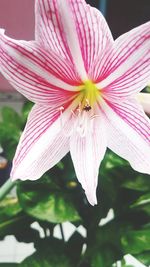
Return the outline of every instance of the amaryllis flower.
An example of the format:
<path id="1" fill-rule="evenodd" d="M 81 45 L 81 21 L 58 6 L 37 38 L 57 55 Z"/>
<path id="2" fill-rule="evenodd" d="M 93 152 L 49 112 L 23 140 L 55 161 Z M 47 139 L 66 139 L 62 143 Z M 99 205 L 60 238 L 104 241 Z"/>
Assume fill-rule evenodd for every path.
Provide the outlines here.
<path id="1" fill-rule="evenodd" d="M 35 41 L 17 41 L 7 37 L 1 29 L 0 34 L 0 58 L 1 72 L 15 88 L 35 104 L 30 114 L 15 155 L 11 175 L 12 179 L 33 180 L 40 178 L 44 173 L 58 162 L 70 151 L 77 177 L 84 189 L 88 199 L 92 205 L 96 204 L 96 191 L 99 167 L 107 147 L 128 161 L 135 170 L 145 173 L 150 173 L 150 122 L 137 100 L 137 95 L 148 83 L 150 76 L 150 21 L 124 34 L 114 41 L 108 26 L 102 14 L 96 9 L 91 7 L 83 0 L 36 0 L 35 7 Z"/>

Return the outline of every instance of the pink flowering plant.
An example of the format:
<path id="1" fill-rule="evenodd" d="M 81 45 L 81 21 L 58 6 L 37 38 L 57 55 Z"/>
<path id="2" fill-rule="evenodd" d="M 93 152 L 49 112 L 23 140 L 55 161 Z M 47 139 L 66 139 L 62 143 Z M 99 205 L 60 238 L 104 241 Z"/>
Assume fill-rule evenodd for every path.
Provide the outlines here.
<path id="1" fill-rule="evenodd" d="M 20 139 L 13 161 L 11 173 L 11 179 L 17 182 L 17 196 L 13 199 L 9 197 L 2 200 L 1 206 L 2 228 L 0 224 L 0 235 L 14 234 L 19 241 L 34 242 L 37 252 L 20 266 L 53 266 L 65 267 L 72 266 L 109 267 L 126 254 L 130 253 L 145 263 L 150 263 L 150 228 L 148 224 L 150 215 L 150 181 L 148 177 L 150 173 L 150 121 L 143 108 L 148 114 L 149 94 L 139 94 L 148 84 L 150 77 L 150 21 L 122 35 L 114 41 L 109 28 L 102 14 L 96 9 L 86 4 L 85 0 L 35 0 L 35 40 L 30 42 L 14 40 L 6 36 L 4 30 L 0 28 L 0 70 L 7 80 L 22 94 L 34 104 L 29 114 L 25 128 L 26 115 L 21 117 L 12 110 L 6 108 L 2 110 L 2 121 L 0 125 L 0 141 L 7 156 L 11 158 L 15 147 Z M 77 231 L 71 236 L 68 242 L 58 240 L 53 236 L 55 226 L 69 220 L 77 227 L 82 224 L 87 230 L 87 235 L 84 239 Z M 45 231 L 45 239 L 41 240 L 38 233 L 30 227 L 34 221 L 38 221 Z M 111 208 L 114 214 L 111 221 L 103 225 L 102 220 L 107 215 Z M 30 109 L 27 102 L 23 107 L 22 115 Z M 88 245 L 86 251 L 82 250 L 84 244 Z M 6 225 L 9 218 L 13 224 Z M 24 228 L 20 234 L 20 227 Z M 60 249 L 60 258 L 57 256 Z M 9 207 L 9 213 L 5 207 Z M 6 128 L 11 130 L 6 132 Z"/>

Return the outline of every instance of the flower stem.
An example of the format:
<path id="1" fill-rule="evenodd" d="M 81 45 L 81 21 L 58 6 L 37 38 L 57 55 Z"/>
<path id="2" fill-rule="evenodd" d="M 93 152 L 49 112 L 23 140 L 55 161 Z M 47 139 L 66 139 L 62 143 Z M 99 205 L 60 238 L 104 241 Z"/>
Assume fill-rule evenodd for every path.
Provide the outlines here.
<path id="1" fill-rule="evenodd" d="M 11 190 L 16 184 L 16 182 L 13 182 L 10 178 L 1 186 L 0 191 L 0 200 L 2 200 Z"/>
<path id="2" fill-rule="evenodd" d="M 60 230 L 62 238 L 62 239 L 65 243 L 65 240 L 63 228 L 62 224 L 60 222 L 59 226 L 60 224 Z"/>
<path id="3" fill-rule="evenodd" d="M 98 0 L 101 2 L 99 4 L 99 8 L 103 15 L 106 16 L 107 4 L 107 0 Z"/>

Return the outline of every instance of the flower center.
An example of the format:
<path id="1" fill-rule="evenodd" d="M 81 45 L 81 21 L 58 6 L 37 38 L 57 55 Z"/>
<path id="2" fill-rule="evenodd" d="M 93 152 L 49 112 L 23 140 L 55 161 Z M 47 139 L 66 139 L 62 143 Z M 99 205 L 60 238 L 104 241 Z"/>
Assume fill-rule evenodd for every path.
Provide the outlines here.
<path id="1" fill-rule="evenodd" d="M 84 137 L 87 133 L 88 131 L 92 131 L 93 127 L 93 124 L 96 117 L 99 117 L 99 114 L 96 114 L 96 107 L 94 107 L 94 106 L 99 99 L 100 97 L 100 92 L 99 90 L 93 82 L 89 80 L 88 80 L 84 82 L 84 84 L 78 87 L 78 95 L 74 101 L 72 105 L 73 109 L 71 109 L 70 120 L 69 133 L 66 129 L 67 125 L 65 128 L 64 126 L 63 115 L 64 107 L 59 107 L 60 113 L 60 117 L 61 127 L 66 137 L 67 136 L 71 136 L 74 132 L 79 133 L 80 137 Z"/>
<path id="2" fill-rule="evenodd" d="M 80 106 L 81 110 L 89 111 L 93 106 L 98 99 L 98 98 L 100 94 L 100 92 L 96 86 L 92 81 L 88 80 L 86 81 L 85 81 L 83 85 L 79 86 L 80 92 L 79 96 Z"/>

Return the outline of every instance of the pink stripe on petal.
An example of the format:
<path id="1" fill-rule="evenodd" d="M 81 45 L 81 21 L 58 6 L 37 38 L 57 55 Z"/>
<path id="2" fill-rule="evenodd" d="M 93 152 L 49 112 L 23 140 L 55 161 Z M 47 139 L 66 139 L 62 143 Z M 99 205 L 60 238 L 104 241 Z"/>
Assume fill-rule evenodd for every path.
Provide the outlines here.
<path id="1" fill-rule="evenodd" d="M 93 120 L 93 127 L 89 128 L 85 136 L 83 137 L 82 137 L 76 132 L 71 136 L 70 141 L 70 151 L 74 166 L 77 177 L 82 186 L 85 191 L 87 198 L 91 205 L 95 205 L 97 202 L 96 195 L 96 191 L 98 176 L 99 166 L 104 156 L 106 149 L 106 137 L 105 126 L 102 120 L 102 118 L 98 117 Z M 90 126 L 90 122 L 89 120 L 89 124 Z"/>
<path id="2" fill-rule="evenodd" d="M 0 44 L 1 48 L 5 54 L 11 57 L 14 61 L 16 60 L 20 66 L 23 66 L 32 71 L 37 72 L 36 74 L 40 76 L 41 80 L 45 80 L 48 83 L 53 83 L 57 86 L 59 86 L 65 89 L 70 88 L 67 90 L 75 90 L 74 86 L 80 85 L 81 81 L 73 65 L 69 61 L 65 60 L 60 56 L 51 51 L 47 52 L 43 48 L 39 46 L 34 42 L 17 41 L 10 38 L 4 35 L 0 35 Z M 68 84 L 70 85 L 68 88 Z"/>
<path id="3" fill-rule="evenodd" d="M 16 68 L 9 66 L 5 62 L 0 66 L 2 67 L 2 71 L 7 80 L 11 83 L 13 87 L 30 100 L 36 103 L 45 104 L 49 104 L 53 106 L 58 107 L 63 105 L 68 101 L 75 98 L 76 94 L 75 93 L 60 89 L 51 85 L 48 87 L 43 84 L 39 81 L 31 76 L 28 75 L 26 70 L 23 72 L 20 68 L 17 72 Z"/>
<path id="4" fill-rule="evenodd" d="M 149 145 L 150 145 L 150 120 L 145 115 L 141 106 L 134 100 L 131 100 L 130 98 L 130 100 L 115 104 L 116 103 L 111 104 L 111 106 L 116 113 L 121 117 L 142 136 L 143 136 Z"/>
<path id="5" fill-rule="evenodd" d="M 85 67 L 89 77 L 93 80 L 95 79 L 95 68 L 97 63 L 101 58 L 103 53 L 106 49 L 110 49 L 111 46 L 112 48 L 113 43 L 113 39 L 110 31 L 104 17 L 103 16 L 97 9 L 92 7 L 89 5 L 87 5 L 85 1 L 81 0 L 77 0 L 75 1 L 71 0 L 70 3 L 71 9 L 72 7 L 72 12 L 74 19 L 79 42 Z"/>
<path id="6" fill-rule="evenodd" d="M 34 42 L 15 41 L 3 35 L 0 35 L 0 40 L 1 56 L 0 60 L 1 66 L 1 70 L 2 74 L 7 78 L 12 85 L 23 94 L 32 101 L 39 103 L 50 103 L 54 97 L 59 99 L 60 97 L 67 100 L 75 94 L 70 90 L 76 91 L 77 87 L 81 82 L 71 63 L 65 61 L 53 53 L 48 53 L 41 48 L 37 46 Z"/>
<path id="7" fill-rule="evenodd" d="M 74 65 L 78 72 L 82 80 L 86 80 L 87 76 L 84 65 L 80 48 L 77 34 L 74 20 L 73 15 L 71 11 L 71 1 L 65 0 L 59 0 L 61 1 L 53 0 L 36 0 L 36 32 L 35 36 L 38 43 L 42 44 L 46 49 L 55 51 L 59 55 L 66 59 L 70 60 Z"/>
<path id="8" fill-rule="evenodd" d="M 116 95 L 120 94 L 120 96 L 124 97 L 132 95 L 138 92 L 144 88 L 147 84 L 150 76 L 150 22 L 142 25 L 119 37 L 115 42 L 114 49 L 110 51 L 109 55 L 103 66 L 101 74 L 97 82 L 99 81 L 98 86 L 103 89 L 104 93 L 105 93 L 111 96 L 111 94 Z"/>
<path id="9" fill-rule="evenodd" d="M 93 8 L 88 5 L 81 3 L 78 8 L 78 13 L 74 8 L 74 13 L 76 17 L 78 28 L 79 26 L 78 34 L 83 57 L 85 63 L 86 69 L 91 80 L 96 81 L 99 77 L 101 73 L 101 69 L 103 65 L 103 63 L 101 67 L 101 62 L 103 61 L 107 54 L 110 49 L 112 49 L 114 42 L 112 35 L 105 19 L 101 13 L 95 8 Z"/>
<path id="10" fill-rule="evenodd" d="M 112 50 L 110 51 L 110 55 L 108 56 L 104 65 L 103 66 L 103 74 L 107 75 L 109 71 L 114 71 L 117 67 L 121 66 L 124 61 L 138 48 L 144 43 L 142 42 L 146 40 L 149 35 L 149 22 L 135 28 L 128 32 L 122 35 L 117 39 L 115 41 L 114 46 L 114 50 Z M 110 61 L 111 57 L 113 57 L 112 60 L 111 59 Z"/>
<path id="11" fill-rule="evenodd" d="M 45 172 L 59 162 L 65 155 L 69 150 L 69 144 L 68 137 L 64 135 L 61 126 L 60 115 L 60 111 L 51 109 L 51 108 L 45 106 L 35 105 L 32 110 L 29 116 L 26 126 L 19 143 L 13 162 L 13 166 L 11 174 L 12 179 L 16 179 L 27 180 L 25 179 L 34 180 L 40 178 Z M 63 116 L 64 122 L 65 132 L 70 131 L 70 126 L 69 122 L 70 112 L 66 111 L 65 114 L 67 116 Z"/>
<path id="12" fill-rule="evenodd" d="M 38 42 L 39 43 L 46 48 L 46 49 L 55 51 L 56 53 L 61 55 L 65 58 L 67 59 L 71 59 L 72 58 L 64 35 L 64 31 L 59 16 L 57 1 L 53 0 L 52 1 L 46 0 L 36 0 L 35 5 L 35 16 L 36 20 L 35 27 L 35 37 Z"/>
<path id="13" fill-rule="evenodd" d="M 117 154 L 127 160 L 128 160 L 132 167 L 137 171 L 150 174 L 150 121 L 143 111 L 141 107 L 135 100 L 128 100 L 121 103 L 110 103 L 105 101 L 101 101 L 101 107 L 105 116 L 106 123 L 107 127 L 108 139 L 108 147 Z"/>

